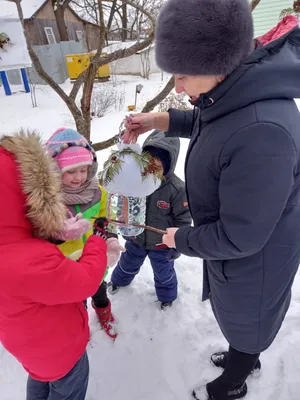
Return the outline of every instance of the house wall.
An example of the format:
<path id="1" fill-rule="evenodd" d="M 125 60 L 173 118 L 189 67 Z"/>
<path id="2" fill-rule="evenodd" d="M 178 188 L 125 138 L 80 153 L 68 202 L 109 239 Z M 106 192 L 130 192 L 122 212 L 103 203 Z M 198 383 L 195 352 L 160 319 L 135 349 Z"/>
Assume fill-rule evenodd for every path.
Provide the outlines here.
<path id="1" fill-rule="evenodd" d="M 288 8 L 292 7 L 293 3 L 293 0 L 261 0 L 260 4 L 256 8 L 253 13 L 254 26 L 255 30 L 255 37 L 261 36 L 267 32 L 275 26 L 279 21 L 279 17 L 282 10 Z"/>
<path id="2" fill-rule="evenodd" d="M 70 41 L 68 42 L 62 42 L 51 45 L 33 46 L 33 49 L 40 61 L 43 68 L 46 72 L 56 83 L 61 84 L 65 82 L 68 78 L 68 74 L 66 60 L 66 55 L 73 54 L 86 53 L 86 48 L 84 47 L 82 42 L 74 42 Z M 30 82 L 34 84 L 46 84 L 38 74 L 34 67 L 29 67 L 27 71 Z M 9 80 L 12 85 L 16 85 L 21 84 L 20 75 L 20 70 L 10 70 L 7 74 Z"/>
<path id="3" fill-rule="evenodd" d="M 141 59 L 143 53 L 138 53 L 140 54 L 135 54 L 129 57 L 115 61 L 110 64 L 111 72 L 112 75 L 136 75 L 143 76 L 143 68 Z M 151 47 L 149 55 L 150 69 L 150 73 L 156 73 L 161 72 L 157 65 L 155 59 L 155 51 L 154 47 Z"/>
<path id="4" fill-rule="evenodd" d="M 85 28 L 84 39 L 89 50 L 89 51 L 96 50 L 98 46 L 100 33 L 99 32 L 99 27 L 89 24 L 85 24 Z"/>
<path id="5" fill-rule="evenodd" d="M 25 28 L 29 34 L 32 45 L 47 45 L 48 43 L 44 28 L 48 26 L 52 28 L 57 44 L 60 40 L 59 33 L 57 28 L 55 16 L 51 2 L 51 0 L 49 0 L 41 10 L 37 13 L 33 19 L 25 20 Z M 65 14 L 65 22 L 68 32 L 69 40 L 78 41 L 76 31 L 82 31 L 85 40 L 91 44 L 87 47 L 91 50 L 97 47 L 98 40 L 97 27 L 90 24 L 86 24 L 67 8 Z"/>

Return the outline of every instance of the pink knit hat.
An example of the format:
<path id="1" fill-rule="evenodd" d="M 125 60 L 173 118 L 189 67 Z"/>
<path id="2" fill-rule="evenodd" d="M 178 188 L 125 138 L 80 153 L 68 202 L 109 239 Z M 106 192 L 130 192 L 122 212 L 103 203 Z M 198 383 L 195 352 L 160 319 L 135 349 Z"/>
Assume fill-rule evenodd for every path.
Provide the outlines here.
<path id="1" fill-rule="evenodd" d="M 97 173 L 98 166 L 96 154 L 90 143 L 81 135 L 73 129 L 65 128 L 60 128 L 52 135 L 46 143 L 46 145 L 50 154 L 55 160 L 62 173 L 78 167 L 88 165 L 89 167 L 88 176 L 88 180 L 91 180 Z"/>
<path id="2" fill-rule="evenodd" d="M 79 146 L 74 146 L 66 149 L 56 156 L 56 162 L 62 173 L 75 168 L 88 165 L 90 167 L 93 163 L 93 156 L 91 152 L 87 149 L 83 147 Z"/>

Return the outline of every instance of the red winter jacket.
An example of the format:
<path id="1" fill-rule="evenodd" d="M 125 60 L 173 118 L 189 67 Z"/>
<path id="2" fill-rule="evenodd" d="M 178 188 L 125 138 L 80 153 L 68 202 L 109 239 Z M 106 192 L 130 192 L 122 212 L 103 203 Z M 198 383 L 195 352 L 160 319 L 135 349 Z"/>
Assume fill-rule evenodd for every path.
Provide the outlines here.
<path id="1" fill-rule="evenodd" d="M 107 263 L 106 254 L 106 245 L 103 239 L 93 235 L 87 242 L 79 263 L 66 258 L 56 246 L 37 236 L 48 236 L 61 228 L 66 213 L 59 196 L 57 177 L 53 171 L 52 160 L 46 156 L 37 136 L 28 134 L 20 134 L 10 138 L 5 138 L 0 141 L 0 167 L 1 173 L 0 186 L 0 340 L 5 348 L 20 362 L 33 378 L 43 381 L 53 381 L 61 378 L 69 372 L 85 351 L 89 338 L 88 316 L 82 301 L 95 293 L 104 275 Z M 22 191 L 20 184 L 20 178 L 22 182 Z"/>

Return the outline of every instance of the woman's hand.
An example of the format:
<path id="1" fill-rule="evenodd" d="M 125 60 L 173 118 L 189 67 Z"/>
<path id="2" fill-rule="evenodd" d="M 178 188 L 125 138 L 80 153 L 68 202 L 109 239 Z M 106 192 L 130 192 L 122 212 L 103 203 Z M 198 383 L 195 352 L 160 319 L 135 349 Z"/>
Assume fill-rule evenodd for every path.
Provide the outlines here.
<path id="1" fill-rule="evenodd" d="M 176 249 L 175 239 L 175 235 L 179 228 L 168 228 L 167 231 L 167 235 L 166 233 L 163 237 L 163 244 L 164 244 L 170 248 L 172 248 Z"/>
<path id="2" fill-rule="evenodd" d="M 126 117 L 125 122 L 125 132 L 123 138 L 124 143 L 136 143 L 139 135 L 143 134 L 149 131 L 154 129 L 158 129 L 163 131 L 167 131 L 169 127 L 169 114 L 166 112 L 162 112 L 160 113 L 148 113 L 132 114 Z"/>
<path id="3" fill-rule="evenodd" d="M 142 113 L 138 114 L 131 114 L 130 116 L 126 116 L 125 121 L 125 132 L 123 137 L 124 143 L 136 143 L 139 135 L 140 135 L 154 129 L 154 116 L 149 113 Z"/>

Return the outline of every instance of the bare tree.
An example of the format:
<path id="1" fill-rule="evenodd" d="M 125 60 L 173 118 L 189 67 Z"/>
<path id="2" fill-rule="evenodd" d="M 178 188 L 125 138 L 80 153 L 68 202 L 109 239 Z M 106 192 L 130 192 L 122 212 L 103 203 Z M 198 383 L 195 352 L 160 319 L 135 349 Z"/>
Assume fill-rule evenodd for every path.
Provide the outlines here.
<path id="1" fill-rule="evenodd" d="M 138 8 L 127 7 L 127 0 L 108 0 L 103 3 L 103 8 L 106 24 L 106 41 L 107 43 L 110 36 L 117 40 L 125 41 L 128 39 L 133 40 L 139 40 L 140 34 L 151 31 L 152 25 L 148 17 L 143 14 Z M 94 23 L 99 24 L 98 5 L 96 0 L 71 0 L 69 5 L 73 8 L 83 17 Z M 146 10 L 156 19 L 160 8 L 164 0 L 131 0 L 137 5 Z"/>
<path id="2" fill-rule="evenodd" d="M 16 3 L 20 20 L 23 26 L 25 36 L 28 50 L 30 57 L 37 72 L 61 98 L 65 102 L 75 121 L 77 130 L 90 142 L 91 126 L 91 99 L 94 82 L 97 71 L 99 67 L 117 60 L 131 56 L 147 47 L 153 42 L 154 36 L 154 28 L 155 22 L 151 15 L 141 7 L 130 0 L 126 0 L 128 5 L 132 7 L 138 7 L 152 22 L 153 29 L 148 36 L 143 42 L 137 43 L 126 49 L 120 49 L 106 56 L 102 56 L 102 50 L 104 46 L 106 29 L 104 21 L 104 16 L 102 4 L 102 0 L 98 0 L 99 16 L 99 34 L 100 38 L 97 50 L 88 68 L 77 78 L 69 95 L 63 91 L 59 85 L 46 73 L 41 64 L 30 43 L 29 35 L 24 28 L 24 18 L 21 4 L 23 0 L 8 0 Z M 76 98 L 82 86 L 82 95 L 79 108 L 76 103 Z M 107 141 L 102 143 L 97 144 L 97 151 L 107 147 Z"/>
<path id="3" fill-rule="evenodd" d="M 127 5 L 139 11 L 141 17 L 147 17 L 147 22 L 143 32 L 147 32 L 150 28 L 150 32 L 143 41 L 138 42 L 129 48 L 118 50 L 106 56 L 102 56 L 102 50 L 104 46 L 106 34 L 106 29 L 104 17 L 104 9 L 102 0 L 88 0 L 91 1 L 97 1 L 97 14 L 99 17 L 99 32 L 100 38 L 98 47 L 89 67 L 77 78 L 69 95 L 66 94 L 61 88 L 44 70 L 30 43 L 29 36 L 24 28 L 24 21 L 22 8 L 21 4 L 22 0 L 7 0 L 16 3 L 20 19 L 23 26 L 25 36 L 28 50 L 34 66 L 38 73 L 61 98 L 65 103 L 70 111 L 75 121 L 77 130 L 90 142 L 91 124 L 91 99 L 94 82 L 97 71 L 99 67 L 117 60 L 129 57 L 150 46 L 154 40 L 155 14 L 153 10 L 149 12 L 136 2 L 140 0 L 125 0 Z M 143 112 L 150 112 L 169 94 L 174 87 L 175 79 L 171 77 L 162 91 L 151 100 L 147 102 L 142 111 Z M 110 139 L 99 143 L 93 144 L 94 149 L 97 151 L 107 148 L 115 144 L 118 139 L 118 134 Z M 82 86 L 83 91 L 79 108 L 76 103 L 76 98 Z M 251 5 L 253 11 L 260 1 L 260 0 L 252 0 Z M 119 11 L 116 0 L 115 8 L 115 12 Z M 105 2 L 113 3 L 115 0 L 105 0 Z M 72 0 L 77 2 L 80 0 Z"/>
<path id="4" fill-rule="evenodd" d="M 70 2 L 70 6 L 84 18 L 95 24 L 99 25 L 98 8 L 97 0 L 71 0 Z"/>

